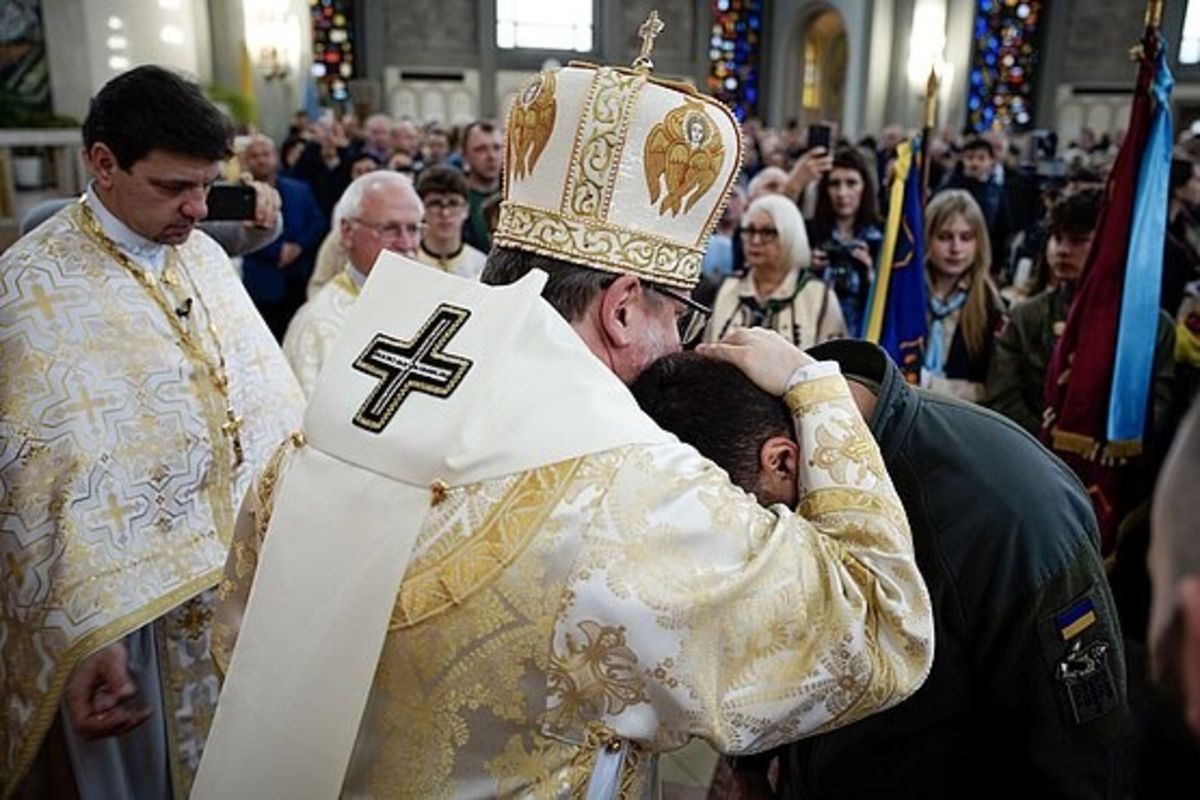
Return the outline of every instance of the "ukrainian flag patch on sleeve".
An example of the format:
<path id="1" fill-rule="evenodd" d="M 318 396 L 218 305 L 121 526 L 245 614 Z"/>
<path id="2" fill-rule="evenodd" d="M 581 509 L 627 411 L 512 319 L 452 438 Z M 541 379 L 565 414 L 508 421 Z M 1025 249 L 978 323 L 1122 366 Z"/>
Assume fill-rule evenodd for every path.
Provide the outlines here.
<path id="1" fill-rule="evenodd" d="M 1055 625 L 1063 641 L 1068 641 L 1089 628 L 1097 622 L 1097 615 L 1092 600 L 1087 596 L 1074 603 L 1065 610 L 1055 615 Z"/>

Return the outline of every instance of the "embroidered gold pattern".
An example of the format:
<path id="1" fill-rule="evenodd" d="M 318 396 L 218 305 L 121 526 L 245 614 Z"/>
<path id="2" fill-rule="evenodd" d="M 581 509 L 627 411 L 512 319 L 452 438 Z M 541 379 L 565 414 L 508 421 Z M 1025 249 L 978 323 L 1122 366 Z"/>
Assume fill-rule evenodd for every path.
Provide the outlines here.
<path id="1" fill-rule="evenodd" d="M 796 385 L 785 394 L 784 399 L 785 403 L 793 415 L 805 415 L 819 410 L 831 401 L 850 401 L 850 396 L 843 377 L 839 375 L 831 375 L 814 380 L 806 381 Z"/>
<path id="2" fill-rule="evenodd" d="M 564 649 L 551 657 L 548 679 L 548 691 L 552 706 L 550 721 L 551 727 L 564 729 L 579 720 L 595 719 L 604 716 L 621 714 L 627 707 L 649 702 L 638 666 L 637 655 L 626 645 L 624 627 L 606 626 L 591 620 L 584 620 L 577 624 L 582 640 L 569 632 L 566 636 Z"/>
<path id="3" fill-rule="evenodd" d="M 812 462 L 815 467 L 827 471 L 837 483 L 860 483 L 869 475 L 878 480 L 884 480 L 886 473 L 876 445 L 862 422 L 852 417 L 832 420 L 816 428 L 816 447 L 812 456 Z"/>
<path id="4" fill-rule="evenodd" d="M 489 511 L 486 522 L 450 552 L 426 549 L 437 554 L 432 563 L 421 557 L 410 567 L 379 663 L 361 736 L 384 744 L 358 765 L 352 762 L 346 793 L 394 797 L 434 798 L 455 796 L 455 762 L 461 750 L 478 754 L 494 747 L 490 769 L 515 781 L 521 776 L 506 767 L 503 753 L 510 737 L 526 729 L 543 705 L 543 691 L 556 612 L 563 588 L 560 576 L 549 571 L 548 554 L 554 552 L 564 531 L 546 520 L 572 485 L 579 463 L 572 461 L 524 473 Z M 573 749 L 542 745 L 536 738 L 518 772 L 530 779 L 529 760 L 540 755 L 551 763 L 538 772 L 558 777 Z M 440 611 L 447 616 L 433 624 L 394 624 L 409 608 L 418 623 Z M 458 517 L 447 516 L 445 534 L 454 536 Z M 445 506 L 458 502 L 466 490 L 454 489 Z M 405 753 L 421 753 L 415 760 Z M 472 773 L 477 780 L 488 775 Z"/>
<path id="5" fill-rule="evenodd" d="M 245 421 L 237 432 L 247 462 L 235 471 L 227 437 L 220 431 L 227 407 L 204 368 L 181 355 L 174 328 L 131 273 L 117 267 L 84 228 L 77 207 L 64 210 L 0 257 L 10 295 L 0 306 L 0 486 L 0 517 L 7 519 L 0 541 L 5 556 L 0 577 L 9 598 L 0 611 L 8 714 L 0 733 L 0 796 L 10 792 L 33 759 L 56 712 L 66 678 L 82 657 L 159 617 L 218 582 L 233 518 L 233 506 L 286 427 L 299 422 L 302 400 L 284 361 L 236 281 L 227 280 L 228 262 L 214 242 L 197 233 L 177 250 L 207 302 L 192 308 L 189 325 L 220 327 L 230 360 L 227 393 Z M 183 747 L 200 747 L 185 730 Z M 181 698 L 165 696 L 170 713 Z"/>
<path id="6" fill-rule="evenodd" d="M 553 506 L 551 502 L 570 480 L 579 464 L 578 458 L 527 472 L 506 494 L 503 500 L 493 506 L 487 520 L 475 534 L 463 540 L 453 549 L 432 563 L 415 562 L 406 574 L 389 628 L 395 630 L 414 626 L 445 610 L 462 603 L 472 594 L 483 588 L 521 553 Z"/>
<path id="7" fill-rule="evenodd" d="M 209 659 L 215 591 L 209 590 L 173 609 L 156 622 L 156 645 L 163 693 L 174 699 L 166 705 L 167 752 L 171 765 L 171 777 L 175 797 L 187 797 L 190 792 L 205 741 L 215 713 L 219 687 Z"/>
<path id="8" fill-rule="evenodd" d="M 652 205 L 657 205 L 661 198 L 660 215 L 686 213 L 711 189 L 723 167 L 725 154 L 720 134 L 701 101 L 687 100 L 684 105 L 667 113 L 664 119 L 652 128 L 646 142 L 644 152 L 645 176 Z"/>
<path id="9" fill-rule="evenodd" d="M 631 273 L 663 285 L 690 290 L 697 282 L 704 253 L 702 249 L 683 245 L 671 240 L 594 220 L 583 221 L 511 201 L 501 203 L 500 220 L 495 239 L 498 243 L 523 249 L 612 272 Z"/>
<path id="10" fill-rule="evenodd" d="M 645 79 L 639 76 L 618 72 L 609 68 L 600 68 L 596 72 L 589 89 L 582 117 L 575 135 L 572 156 L 564 189 L 562 209 L 564 215 L 599 220 L 607 218 L 630 117 Z"/>
<path id="11" fill-rule="evenodd" d="M 507 127 L 508 151 L 513 178 L 520 180 L 531 174 L 552 133 L 557 113 L 556 84 L 554 73 L 547 70 L 536 75 L 526 86 L 513 104 Z"/>
<path id="12" fill-rule="evenodd" d="M 576 749 L 560 741 L 536 735 L 514 734 L 509 739 L 502 753 L 487 762 L 487 771 L 497 782 L 497 796 L 531 798 L 535 800 L 556 800 L 563 797 L 582 797 L 591 771 L 573 762 Z"/>
<path id="13" fill-rule="evenodd" d="M 831 487 L 809 491 L 801 500 L 798 512 L 806 518 L 816 520 L 832 513 L 848 514 L 853 512 L 886 517 L 892 524 L 907 530 L 908 524 L 903 509 L 887 501 L 877 493 L 844 487 Z M 871 543 L 873 538 L 879 535 L 878 531 L 874 526 L 853 531 L 863 536 L 864 543 Z"/>

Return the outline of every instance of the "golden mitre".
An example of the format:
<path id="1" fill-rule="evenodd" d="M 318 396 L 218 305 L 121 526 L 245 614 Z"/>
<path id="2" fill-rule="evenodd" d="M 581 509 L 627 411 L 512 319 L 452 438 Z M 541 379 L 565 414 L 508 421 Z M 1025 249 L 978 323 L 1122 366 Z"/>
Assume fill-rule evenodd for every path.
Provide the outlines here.
<path id="1" fill-rule="evenodd" d="M 742 161 L 742 134 L 734 115 L 722 104 L 687 85 L 652 77 L 649 57 L 653 39 L 663 26 L 654 12 L 641 29 L 643 50 L 631 69 L 572 62 L 565 68 L 543 71 L 526 83 L 514 101 L 507 120 L 503 192 L 495 243 L 618 274 L 633 274 L 652 283 L 690 290 L 697 284 L 707 241 L 719 218 Z"/>

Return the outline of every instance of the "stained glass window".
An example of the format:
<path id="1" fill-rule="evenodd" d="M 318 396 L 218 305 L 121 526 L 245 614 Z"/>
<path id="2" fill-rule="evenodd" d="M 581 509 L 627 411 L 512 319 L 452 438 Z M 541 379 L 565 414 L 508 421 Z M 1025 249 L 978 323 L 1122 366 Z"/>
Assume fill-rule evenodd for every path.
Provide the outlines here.
<path id="1" fill-rule="evenodd" d="M 802 104 L 805 108 L 816 109 L 820 108 L 820 101 L 818 83 L 818 76 L 819 68 L 816 55 L 816 46 L 811 42 L 806 42 L 804 48 L 804 82 L 802 96 Z"/>
<path id="2" fill-rule="evenodd" d="M 1038 34 L 1043 8 L 1043 0 L 977 0 L 973 37 L 973 59 L 969 75 L 968 122 L 975 131 L 994 129 L 1026 130 L 1033 123 L 1034 79 L 1039 58 Z"/>
<path id="3" fill-rule="evenodd" d="M 759 59 L 764 3 L 760 0 L 713 0 L 707 85 L 709 93 L 726 103 L 741 121 L 757 114 L 759 96 Z"/>
<path id="4" fill-rule="evenodd" d="M 342 102 L 348 100 L 347 81 L 355 76 L 356 68 L 353 28 L 353 0 L 310 0 L 313 40 L 313 54 L 312 73 L 318 84 L 331 100 Z"/>

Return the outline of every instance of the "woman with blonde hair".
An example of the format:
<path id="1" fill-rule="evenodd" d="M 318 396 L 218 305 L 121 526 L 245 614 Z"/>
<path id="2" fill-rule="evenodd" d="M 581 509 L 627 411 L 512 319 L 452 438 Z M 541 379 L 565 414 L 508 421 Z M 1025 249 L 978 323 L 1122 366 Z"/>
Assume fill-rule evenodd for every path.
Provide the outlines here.
<path id="1" fill-rule="evenodd" d="M 707 343 L 717 341 L 730 330 L 737 328 L 761 327 L 775 330 L 801 349 L 846 335 L 846 324 L 835 293 L 828 285 L 814 275 L 810 268 L 812 259 L 804 221 L 795 203 L 782 195 L 772 194 L 755 199 L 742 216 L 740 231 L 747 269 L 744 273 L 726 278 L 718 290 L 704 339 Z"/>
<path id="2" fill-rule="evenodd" d="M 921 384 L 936 392 L 976 402 L 982 399 L 995 333 L 1004 317 L 1004 304 L 990 277 L 991 247 L 984 216 L 978 204 L 967 191 L 947 190 L 936 195 L 926 207 L 926 269 L 928 335 Z"/>

